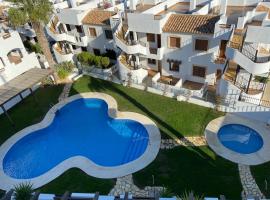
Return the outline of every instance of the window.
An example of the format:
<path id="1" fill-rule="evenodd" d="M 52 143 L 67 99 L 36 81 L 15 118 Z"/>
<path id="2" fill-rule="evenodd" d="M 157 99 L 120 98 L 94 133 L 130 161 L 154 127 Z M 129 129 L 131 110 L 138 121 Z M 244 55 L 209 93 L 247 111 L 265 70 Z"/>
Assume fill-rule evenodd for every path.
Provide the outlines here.
<path id="1" fill-rule="evenodd" d="M 180 45 L 181 41 L 180 37 L 169 37 L 169 47 L 172 48 L 180 48 Z"/>
<path id="2" fill-rule="evenodd" d="M 196 39 L 195 42 L 195 50 L 202 51 L 207 51 L 208 49 L 208 40 Z"/>
<path id="3" fill-rule="evenodd" d="M 148 33 L 146 34 L 147 38 L 147 41 L 150 42 L 155 42 L 155 34 Z"/>
<path id="4" fill-rule="evenodd" d="M 169 69 L 170 71 L 174 71 L 179 72 L 181 61 L 173 60 L 168 59 L 167 62 L 169 62 Z"/>
<path id="5" fill-rule="evenodd" d="M 66 24 L 67 31 L 71 31 L 71 28 L 69 24 Z"/>
<path id="6" fill-rule="evenodd" d="M 170 64 L 170 71 L 179 71 L 179 67 L 180 63 L 178 62 L 173 62 L 171 63 Z"/>
<path id="7" fill-rule="evenodd" d="M 154 64 L 156 64 L 156 60 L 154 59 L 148 59 L 148 64 L 156 65 Z"/>
<path id="8" fill-rule="evenodd" d="M 83 51 L 87 52 L 87 48 L 85 47 L 81 47 L 82 51 Z"/>
<path id="9" fill-rule="evenodd" d="M 96 33 L 96 29 L 94 28 L 89 28 L 89 32 L 91 37 L 96 37 L 97 36 Z"/>
<path id="10" fill-rule="evenodd" d="M 82 27 L 77 25 L 75 26 L 78 33 L 83 33 Z"/>
<path id="11" fill-rule="evenodd" d="M 197 66 L 193 66 L 193 76 L 195 76 L 205 78 L 206 74 L 206 68 L 204 67 Z"/>
<path id="12" fill-rule="evenodd" d="M 75 50 L 77 49 L 76 45 L 72 45 L 72 49 Z"/>
<path id="13" fill-rule="evenodd" d="M 105 30 L 105 33 L 106 39 L 113 39 L 113 35 L 111 30 Z"/>

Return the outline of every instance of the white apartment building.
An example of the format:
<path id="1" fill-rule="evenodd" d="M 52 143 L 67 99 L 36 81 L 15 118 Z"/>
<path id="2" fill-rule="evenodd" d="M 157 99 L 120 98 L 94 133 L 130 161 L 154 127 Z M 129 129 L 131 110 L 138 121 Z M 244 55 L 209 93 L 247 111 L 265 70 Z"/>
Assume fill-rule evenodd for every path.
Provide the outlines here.
<path id="1" fill-rule="evenodd" d="M 69 3 L 69 9 L 59 9 L 47 28 L 48 35 L 54 40 L 53 51 L 57 61 L 75 60 L 75 54 L 85 50 L 99 55 L 109 50 L 121 53 L 118 59 L 118 66 L 121 81 L 131 79 L 134 83 L 145 84 L 150 81 L 150 86 L 160 89 L 164 89 L 166 84 L 173 91 L 189 91 L 197 96 L 202 97 L 207 90 L 226 98 L 233 94 L 236 99 L 240 99 L 240 94 L 259 100 L 270 100 L 270 88 L 267 84 L 257 81 L 269 75 L 270 64 L 269 59 L 269 22 L 269 2 L 261 2 L 261 0 L 172 0 L 168 1 L 150 0 L 138 1 L 132 0 L 125 5 L 116 2 L 112 3 L 110 8 L 106 8 L 100 2 L 94 1 L 79 3 L 74 0 Z M 259 33 L 259 37 L 255 36 Z"/>
<path id="2" fill-rule="evenodd" d="M 17 76 L 27 71 L 32 68 L 37 67 L 41 68 L 40 67 L 40 65 L 35 53 L 28 53 L 25 48 L 20 37 L 19 33 L 10 29 L 9 30 L 5 30 L 2 28 L 0 28 L 0 85 L 2 85 L 13 79 Z"/>
<path id="3" fill-rule="evenodd" d="M 86 1 L 79 3 L 75 1 L 70 2 L 71 7 L 64 9 L 58 9 L 54 16 L 52 18 L 46 29 L 47 33 L 54 43 L 52 47 L 57 62 L 70 61 L 75 61 L 76 59 L 75 55 L 83 51 L 87 51 L 92 52 L 98 55 L 101 54 L 106 53 L 106 51 L 117 51 L 114 44 L 112 30 L 113 24 L 111 24 L 111 17 L 117 14 L 116 10 L 123 8 L 123 3 L 118 2 L 110 3 L 95 1 Z"/>
<path id="4" fill-rule="evenodd" d="M 258 83 L 259 77 L 265 77 L 269 76 L 270 63 L 269 60 L 269 32 L 269 3 L 254 0 L 230 1 L 206 1 L 187 0 L 167 1 L 161 3 L 153 1 L 143 4 L 140 2 L 130 1 L 130 11 L 126 14 L 126 18 L 120 22 L 115 37 L 115 43 L 122 50 L 122 54 L 118 60 L 121 79 L 126 81 L 130 76 L 132 80 L 139 84 L 150 78 L 153 86 L 164 89 L 164 84 L 170 86 L 171 90 L 182 88 L 190 90 L 193 94 L 197 92 L 198 96 L 202 97 L 204 92 L 208 90 L 218 94 L 225 98 L 232 93 L 238 93 L 237 99 L 240 99 L 239 95 L 246 92 L 252 98 L 270 100 L 270 89 L 263 83 Z M 233 87 L 232 81 L 228 81 L 226 71 L 232 71 L 233 62 L 240 73 L 238 87 Z M 241 32 L 241 39 L 235 41 L 236 39 L 239 32 Z M 237 42 L 237 49 L 232 48 L 232 44 Z M 260 88 L 260 92 L 255 91 L 255 86 Z M 255 37 L 257 32 L 260 33 L 259 37 Z M 244 82 L 243 75 L 248 80 Z M 249 84 L 250 89 L 246 89 Z"/>

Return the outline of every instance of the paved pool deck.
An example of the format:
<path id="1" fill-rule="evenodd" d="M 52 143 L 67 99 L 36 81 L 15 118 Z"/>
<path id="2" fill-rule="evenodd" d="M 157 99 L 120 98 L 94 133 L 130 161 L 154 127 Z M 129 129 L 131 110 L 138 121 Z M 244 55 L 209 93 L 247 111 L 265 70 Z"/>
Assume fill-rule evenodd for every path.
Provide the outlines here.
<path id="1" fill-rule="evenodd" d="M 208 124 L 205 130 L 205 134 L 206 140 L 211 149 L 220 156 L 233 162 L 248 165 L 258 165 L 270 161 L 270 128 L 264 123 L 254 120 L 253 121 L 233 114 L 227 114 L 226 116 L 220 117 L 213 120 Z M 219 129 L 223 126 L 228 124 L 241 124 L 249 127 L 253 129 L 259 133 L 263 139 L 264 143 L 261 149 L 256 152 L 248 154 L 243 154 L 235 152 L 225 147 L 219 140 L 217 134 Z"/>
<path id="2" fill-rule="evenodd" d="M 99 178 L 115 178 L 124 176 L 133 173 L 142 169 L 152 162 L 156 157 L 159 151 L 161 140 L 160 131 L 154 122 L 149 118 L 141 114 L 132 112 L 122 112 L 118 111 L 116 100 L 112 96 L 102 93 L 90 92 L 88 93 L 83 93 L 69 97 L 60 102 L 50 109 L 43 120 L 39 123 L 25 128 L 8 139 L 4 144 L 0 146 L 0 189 L 7 190 L 11 189 L 15 185 L 22 182 L 31 182 L 33 185 L 33 189 L 38 188 L 48 183 L 56 178 L 69 169 L 74 167 L 79 168 L 89 175 Z M 42 129 L 50 125 L 55 117 L 55 113 L 64 106 L 69 103 L 80 98 L 96 98 L 104 100 L 108 105 L 108 113 L 110 117 L 118 119 L 130 119 L 141 123 L 146 129 L 149 135 L 149 141 L 146 149 L 142 156 L 135 160 L 125 164 L 114 167 L 106 167 L 95 164 L 95 163 L 87 158 L 80 156 L 72 157 L 60 163 L 56 166 L 45 173 L 37 177 L 29 179 L 16 179 L 9 176 L 3 171 L 3 161 L 5 156 L 11 147 L 22 138 L 31 133 L 40 129 Z"/>

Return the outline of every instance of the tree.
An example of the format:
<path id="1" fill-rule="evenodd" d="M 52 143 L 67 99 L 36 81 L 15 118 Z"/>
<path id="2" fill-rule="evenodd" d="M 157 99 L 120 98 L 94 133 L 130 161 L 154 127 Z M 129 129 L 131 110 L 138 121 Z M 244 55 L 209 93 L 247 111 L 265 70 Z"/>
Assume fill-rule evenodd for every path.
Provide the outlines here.
<path id="1" fill-rule="evenodd" d="M 7 0 L 5 1 L 11 2 L 14 6 L 9 9 L 8 14 L 10 22 L 15 27 L 24 25 L 28 22 L 31 22 L 33 28 L 36 34 L 39 45 L 40 44 L 42 51 L 44 54 L 49 64 L 49 65 L 53 70 L 55 63 L 53 57 L 50 50 L 49 44 L 45 35 L 44 29 L 44 25 L 48 23 L 51 16 L 53 12 L 53 8 L 52 3 L 48 0 Z"/>

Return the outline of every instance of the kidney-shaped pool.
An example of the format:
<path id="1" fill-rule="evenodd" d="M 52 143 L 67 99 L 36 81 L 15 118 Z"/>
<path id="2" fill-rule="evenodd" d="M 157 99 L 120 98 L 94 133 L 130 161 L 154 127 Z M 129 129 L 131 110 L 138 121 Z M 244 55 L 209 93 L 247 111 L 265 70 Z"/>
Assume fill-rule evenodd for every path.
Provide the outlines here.
<path id="1" fill-rule="evenodd" d="M 124 166 L 140 158 L 146 151 L 151 143 L 148 131 L 154 129 L 155 135 L 151 138 L 156 137 L 158 142 L 152 141 L 154 149 L 151 150 L 152 155 L 147 155 L 143 162 L 133 168 L 131 165 L 127 171 L 123 169 L 123 173 L 129 173 L 137 170 L 150 163 L 156 157 L 160 143 L 160 135 L 158 129 L 150 119 L 140 114 L 134 113 L 136 120 L 131 118 L 131 113 L 127 113 L 127 119 L 124 112 L 120 112 L 123 118 L 112 118 L 109 114 L 108 102 L 99 98 L 84 98 L 78 97 L 57 108 L 53 114 L 53 118 L 47 126 L 35 130 L 21 137 L 9 147 L 4 156 L 2 154 L 2 167 L 4 174 L 14 179 L 32 179 L 40 176 L 55 168 L 62 162 L 76 156 L 86 158 L 97 166 L 96 170 L 113 168 L 111 169 L 115 169 L 119 166 Z M 141 118 L 148 123 L 143 125 L 137 120 Z M 117 106 L 116 101 L 107 94 L 105 97 L 113 100 Z M 109 177 L 118 176 L 112 172 Z M 120 170 L 116 171 L 122 173 Z"/>

